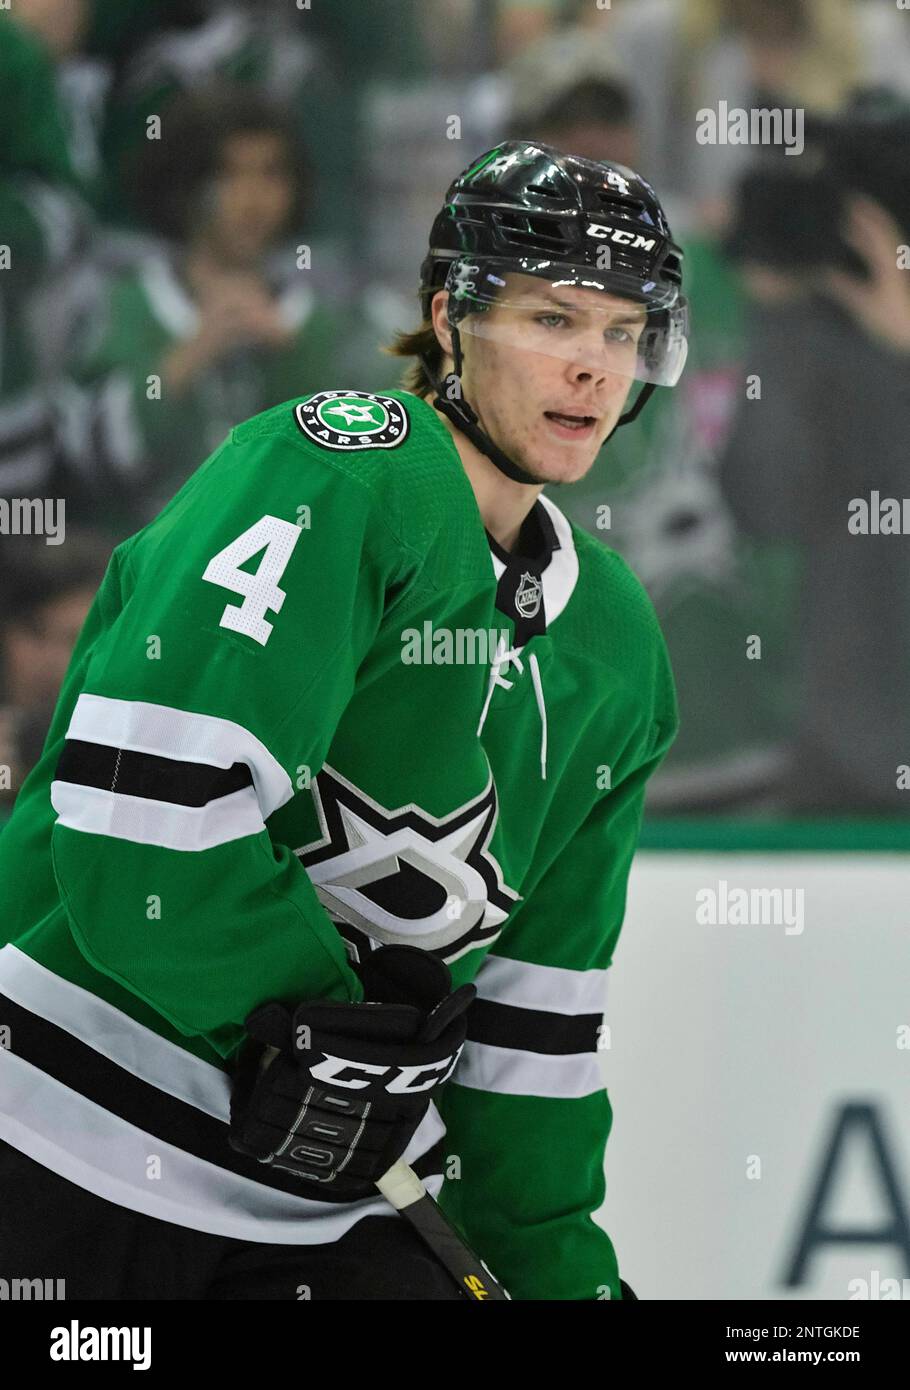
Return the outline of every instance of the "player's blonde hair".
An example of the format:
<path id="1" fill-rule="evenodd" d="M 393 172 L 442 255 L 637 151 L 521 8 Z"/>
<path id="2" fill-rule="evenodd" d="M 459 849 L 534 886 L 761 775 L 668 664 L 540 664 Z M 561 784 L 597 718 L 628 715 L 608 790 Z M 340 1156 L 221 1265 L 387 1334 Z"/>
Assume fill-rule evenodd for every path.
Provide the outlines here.
<path id="1" fill-rule="evenodd" d="M 439 378 L 443 363 L 443 350 L 438 341 L 432 322 L 425 318 L 418 328 L 411 330 L 399 330 L 390 344 L 382 346 L 381 350 L 388 355 L 414 359 L 402 374 L 401 384 L 404 389 L 426 399 L 434 389 L 420 356 L 427 356 L 434 373 Z"/>

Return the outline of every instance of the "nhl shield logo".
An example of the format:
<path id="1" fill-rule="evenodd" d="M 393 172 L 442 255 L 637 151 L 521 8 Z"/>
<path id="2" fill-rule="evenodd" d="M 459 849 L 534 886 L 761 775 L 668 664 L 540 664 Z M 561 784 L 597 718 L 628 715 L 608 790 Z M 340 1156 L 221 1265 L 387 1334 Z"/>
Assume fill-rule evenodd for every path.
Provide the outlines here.
<path id="1" fill-rule="evenodd" d="M 517 611 L 523 618 L 530 619 L 536 616 L 540 608 L 542 597 L 542 588 L 541 581 L 535 576 L 526 572 L 521 575 L 521 580 L 515 595 L 515 606 Z"/>
<path id="2" fill-rule="evenodd" d="M 407 437 L 409 426 L 409 418 L 404 406 L 394 398 L 357 391 L 331 391 L 315 394 L 295 407 L 295 418 L 303 433 L 322 447 L 339 450 L 354 450 L 368 448 L 394 448 Z"/>

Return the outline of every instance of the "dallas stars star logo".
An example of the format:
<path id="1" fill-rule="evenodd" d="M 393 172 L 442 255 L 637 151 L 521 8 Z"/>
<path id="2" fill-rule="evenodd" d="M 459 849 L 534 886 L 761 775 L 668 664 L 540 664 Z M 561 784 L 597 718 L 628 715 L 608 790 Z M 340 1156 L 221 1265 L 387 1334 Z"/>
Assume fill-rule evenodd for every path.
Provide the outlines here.
<path id="1" fill-rule="evenodd" d="M 483 168 L 482 172 L 485 177 L 497 178 L 511 168 L 522 163 L 517 153 L 513 152 L 507 155 L 500 155 Z"/>
<path id="2" fill-rule="evenodd" d="M 337 416 L 341 418 L 348 427 L 354 424 L 363 424 L 380 427 L 386 422 L 383 408 L 369 405 L 361 405 L 349 403 L 343 403 L 338 405 L 324 408 L 322 413 L 324 418 Z"/>
<path id="3" fill-rule="evenodd" d="M 403 404 L 394 398 L 356 391 L 332 391 L 315 394 L 295 406 L 295 418 L 303 433 L 314 442 L 325 448 L 341 450 L 396 447 L 406 438 L 409 427 L 409 417 Z"/>
<path id="4" fill-rule="evenodd" d="M 328 915 L 335 920 L 355 959 L 379 945 L 398 943 L 419 946 L 449 962 L 496 939 L 512 907 L 521 897 L 503 883 L 500 867 L 488 848 L 497 820 L 497 797 L 491 770 L 483 793 L 444 818 L 435 818 L 413 803 L 393 810 L 372 799 L 326 764 L 313 781 L 312 791 L 322 833 L 321 839 L 294 850 L 308 874 Z"/>

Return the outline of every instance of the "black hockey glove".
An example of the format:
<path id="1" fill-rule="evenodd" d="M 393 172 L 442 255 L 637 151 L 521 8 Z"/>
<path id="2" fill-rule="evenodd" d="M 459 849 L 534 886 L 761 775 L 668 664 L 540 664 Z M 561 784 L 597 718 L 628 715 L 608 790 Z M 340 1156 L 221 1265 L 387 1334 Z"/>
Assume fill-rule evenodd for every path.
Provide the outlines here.
<path id="1" fill-rule="evenodd" d="M 445 963 L 414 946 L 394 945 L 378 948 L 357 969 L 364 986 L 364 1002 L 306 1001 L 291 1011 L 277 1000 L 255 1009 L 244 1022 L 251 1039 L 240 1053 L 232 1090 L 230 1144 L 237 1151 L 295 1175 L 312 1195 L 352 1200 L 375 1192 L 375 1183 L 405 1151 L 434 1094 L 453 1071 L 466 1038 L 466 1012 L 476 993 L 474 985 L 464 985 L 451 994 L 451 975 Z"/>

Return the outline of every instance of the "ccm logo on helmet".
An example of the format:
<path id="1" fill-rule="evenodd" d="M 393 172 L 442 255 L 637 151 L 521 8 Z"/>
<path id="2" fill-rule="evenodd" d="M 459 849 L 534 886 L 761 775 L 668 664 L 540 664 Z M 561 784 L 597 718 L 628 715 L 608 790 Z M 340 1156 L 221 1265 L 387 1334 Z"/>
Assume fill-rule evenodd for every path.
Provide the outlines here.
<path id="1" fill-rule="evenodd" d="M 409 1094 L 429 1089 L 444 1081 L 457 1062 L 463 1048 L 463 1043 L 452 1056 L 434 1064 L 390 1067 L 354 1061 L 324 1053 L 325 1060 L 309 1067 L 310 1075 L 316 1079 L 338 1086 L 361 1090 L 384 1077 L 381 1089 L 394 1094 Z"/>
<path id="2" fill-rule="evenodd" d="M 629 245 L 636 249 L 652 250 L 657 244 L 656 238 L 648 238 L 624 229 L 615 229 L 602 224 L 590 223 L 587 228 L 587 234 L 600 239 L 608 239 L 618 244 Z"/>

